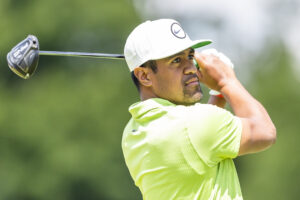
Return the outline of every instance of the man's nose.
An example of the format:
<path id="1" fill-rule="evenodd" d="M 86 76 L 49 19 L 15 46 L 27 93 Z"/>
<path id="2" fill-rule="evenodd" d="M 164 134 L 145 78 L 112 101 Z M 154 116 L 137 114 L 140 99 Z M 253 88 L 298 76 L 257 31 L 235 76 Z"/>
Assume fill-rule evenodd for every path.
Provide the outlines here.
<path id="1" fill-rule="evenodd" d="M 186 67 L 184 71 L 185 74 L 196 74 L 197 72 L 197 68 L 194 64 L 193 62 L 189 62 Z"/>

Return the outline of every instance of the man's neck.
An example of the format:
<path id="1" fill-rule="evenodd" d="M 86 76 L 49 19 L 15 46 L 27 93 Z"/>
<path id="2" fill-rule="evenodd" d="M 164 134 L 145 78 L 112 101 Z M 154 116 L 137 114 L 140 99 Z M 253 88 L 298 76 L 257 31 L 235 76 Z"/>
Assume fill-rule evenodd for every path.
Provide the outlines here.
<path id="1" fill-rule="evenodd" d="M 140 98 L 142 101 L 152 98 L 157 98 L 158 96 L 153 93 L 152 90 L 151 90 L 147 88 L 145 89 L 141 89 L 140 92 Z"/>

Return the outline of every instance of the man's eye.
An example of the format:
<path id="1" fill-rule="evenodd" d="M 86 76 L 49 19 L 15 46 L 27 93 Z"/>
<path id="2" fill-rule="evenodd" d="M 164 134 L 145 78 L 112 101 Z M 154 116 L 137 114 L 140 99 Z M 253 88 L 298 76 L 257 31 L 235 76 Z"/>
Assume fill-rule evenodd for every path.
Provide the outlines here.
<path id="1" fill-rule="evenodd" d="M 177 57 L 179 58 L 175 58 L 172 62 L 173 63 L 177 63 L 181 62 L 181 58 Z"/>

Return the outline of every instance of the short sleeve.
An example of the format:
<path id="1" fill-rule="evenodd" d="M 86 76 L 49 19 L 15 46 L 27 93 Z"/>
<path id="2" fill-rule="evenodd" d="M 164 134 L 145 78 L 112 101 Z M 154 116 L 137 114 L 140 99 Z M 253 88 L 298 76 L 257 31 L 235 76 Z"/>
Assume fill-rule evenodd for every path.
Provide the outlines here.
<path id="1" fill-rule="evenodd" d="M 220 108 L 216 106 L 204 104 L 196 104 L 188 109 L 186 119 L 187 133 L 190 140 L 191 144 L 197 153 L 201 158 L 204 161 L 210 166 L 216 164 L 222 160 L 228 158 L 233 158 L 237 157 L 239 151 L 242 129 L 242 124 L 240 118 L 233 115 L 228 111 L 224 109 Z"/>

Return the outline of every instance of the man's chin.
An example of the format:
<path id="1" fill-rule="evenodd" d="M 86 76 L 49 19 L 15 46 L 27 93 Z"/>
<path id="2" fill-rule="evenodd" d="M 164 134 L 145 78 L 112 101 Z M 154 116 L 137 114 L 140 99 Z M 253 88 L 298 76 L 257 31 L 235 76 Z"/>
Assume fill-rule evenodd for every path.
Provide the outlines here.
<path id="1" fill-rule="evenodd" d="M 202 92 L 200 91 L 196 93 L 191 96 L 187 97 L 186 97 L 184 102 L 186 105 L 190 105 L 194 104 L 198 102 L 200 102 L 200 101 L 203 96 Z"/>

